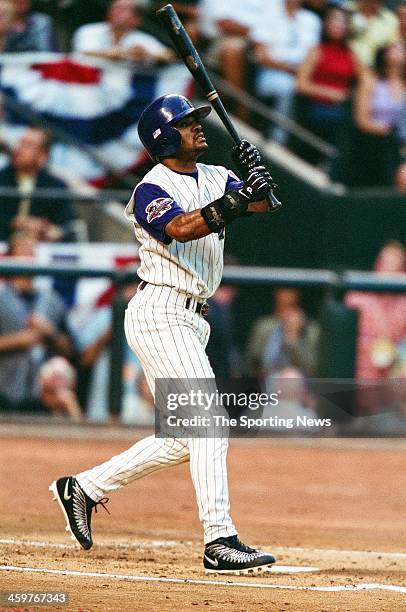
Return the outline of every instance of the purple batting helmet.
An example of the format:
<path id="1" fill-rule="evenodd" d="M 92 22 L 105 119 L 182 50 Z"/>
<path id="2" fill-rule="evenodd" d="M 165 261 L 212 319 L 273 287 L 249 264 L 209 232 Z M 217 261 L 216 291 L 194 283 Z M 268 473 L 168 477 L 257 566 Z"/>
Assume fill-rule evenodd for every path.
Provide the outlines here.
<path id="1" fill-rule="evenodd" d="M 192 103 L 184 96 L 174 94 L 170 94 L 158 98 L 144 109 L 139 120 L 138 127 L 138 133 L 141 141 L 151 158 L 155 161 L 162 157 L 167 157 L 175 155 L 181 142 L 181 136 L 178 130 L 172 125 L 189 115 L 194 114 L 197 120 L 205 118 L 211 111 L 211 106 L 206 106 L 194 107 Z"/>

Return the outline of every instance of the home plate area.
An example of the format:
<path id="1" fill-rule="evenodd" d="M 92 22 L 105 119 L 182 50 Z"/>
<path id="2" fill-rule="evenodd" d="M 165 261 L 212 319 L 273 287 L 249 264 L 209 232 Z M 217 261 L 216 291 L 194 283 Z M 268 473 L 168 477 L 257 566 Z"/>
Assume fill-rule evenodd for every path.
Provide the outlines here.
<path id="1" fill-rule="evenodd" d="M 128 542 L 108 539 L 100 542 L 87 554 L 74 544 L 63 542 L 58 536 L 53 540 L 21 540 L 16 538 L 0 539 L 1 558 L 8 561 L 0 566 L 0 580 L 6 590 L 18 587 L 22 591 L 22 584 L 47 584 L 64 582 L 66 590 L 71 593 L 71 602 L 81 595 L 77 603 L 83 603 L 84 592 L 91 585 L 96 589 L 98 584 L 109 585 L 110 589 L 128 590 L 132 594 L 134 585 L 138 584 L 137 589 L 165 585 L 170 590 L 180 588 L 189 592 L 194 589 L 206 588 L 219 594 L 219 589 L 275 591 L 319 593 L 337 593 L 371 591 L 395 594 L 399 597 L 406 593 L 406 555 L 399 553 L 329 549 L 314 549 L 281 547 L 274 550 L 281 561 L 257 575 L 231 576 L 212 574 L 206 577 L 200 562 L 200 545 L 195 542 L 167 540 L 144 540 Z M 144 609 L 140 600 L 139 607 L 133 609 Z"/>

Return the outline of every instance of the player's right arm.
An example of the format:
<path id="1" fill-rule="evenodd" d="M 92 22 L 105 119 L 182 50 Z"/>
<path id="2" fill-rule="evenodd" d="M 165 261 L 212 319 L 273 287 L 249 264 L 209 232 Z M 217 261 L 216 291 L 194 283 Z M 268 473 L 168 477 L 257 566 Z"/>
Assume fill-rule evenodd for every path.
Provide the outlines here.
<path id="1" fill-rule="evenodd" d="M 188 213 L 165 191 L 157 185 L 142 182 L 137 188 L 134 195 L 134 215 L 139 225 L 153 237 L 165 244 L 169 244 L 174 240 L 181 242 L 185 242 L 198 239 L 206 236 L 212 232 L 202 216 L 200 209 Z"/>
<path id="2" fill-rule="evenodd" d="M 201 215 L 200 210 L 193 211 L 186 213 L 182 207 L 165 191 L 157 185 L 142 182 L 137 188 L 134 195 L 134 208 L 133 213 L 137 223 L 154 238 L 165 244 L 169 244 L 174 240 L 181 242 L 197 239 L 206 236 L 211 232 Z"/>
<path id="3" fill-rule="evenodd" d="M 213 233 L 218 233 L 236 218 L 245 214 L 251 203 L 262 201 L 269 189 L 269 184 L 260 167 L 252 169 L 244 182 L 234 181 L 235 185 L 220 198 L 197 210 L 186 213 L 170 195 L 158 186 L 146 183 L 142 183 L 136 190 L 134 196 L 134 208 L 133 213 L 139 225 L 155 238 L 165 244 L 169 244 L 174 239 L 180 242 L 185 242 L 198 239 Z"/>
<path id="4" fill-rule="evenodd" d="M 176 240 L 181 242 L 185 242 L 202 238 L 213 232 L 208 226 L 201 213 L 201 210 L 196 210 L 188 213 L 181 214 L 174 218 L 167 226 L 165 232 L 167 235 Z"/>

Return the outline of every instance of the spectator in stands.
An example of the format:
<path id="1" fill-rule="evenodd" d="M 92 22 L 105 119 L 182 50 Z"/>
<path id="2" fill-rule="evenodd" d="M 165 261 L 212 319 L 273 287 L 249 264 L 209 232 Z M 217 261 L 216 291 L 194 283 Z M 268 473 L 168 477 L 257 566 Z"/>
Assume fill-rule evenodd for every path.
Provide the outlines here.
<path id="1" fill-rule="evenodd" d="M 343 5 L 351 12 L 351 46 L 362 65 L 373 66 L 377 50 L 381 47 L 389 45 L 397 40 L 399 35 L 399 24 L 398 19 L 395 13 L 385 7 L 383 0 L 350 0 Z"/>
<path id="2" fill-rule="evenodd" d="M 199 6 L 203 0 L 180 0 L 172 2 L 173 7 L 177 12 L 190 37 L 196 46 L 199 46 L 200 42 L 199 13 Z M 159 0 L 157 4 L 161 7 L 168 3 L 164 0 Z"/>
<path id="3" fill-rule="evenodd" d="M 311 48 L 318 43 L 320 34 L 320 19 L 313 13 L 302 8 L 302 0 L 283 0 L 282 3 L 272 4 L 253 33 L 255 43 L 254 50 L 257 65 L 256 88 L 257 95 L 274 105 L 277 111 L 288 118 L 291 114 L 292 105 L 295 88 L 295 77 L 299 66 Z M 272 133 L 272 137 L 279 142 L 284 143 L 287 137 L 286 131 L 280 128 L 275 128 Z"/>
<path id="4" fill-rule="evenodd" d="M 12 52 L 15 39 L 16 35 L 12 33 L 12 28 L 14 17 L 15 10 L 14 7 L 13 0 L 0 0 L 0 52 L 5 53 Z"/>
<path id="5" fill-rule="evenodd" d="M 66 188 L 66 184 L 49 173 L 45 167 L 48 159 L 51 142 L 49 134 L 38 128 L 27 128 L 22 135 L 13 153 L 10 164 L 0 172 L 0 187 L 11 187 L 17 189 L 17 196 L 2 197 L 0 223 L 0 240 L 7 240 L 11 233 L 17 230 L 28 230 L 35 234 L 36 238 L 41 241 L 50 241 L 69 240 L 74 238 L 73 225 L 75 217 L 71 202 L 64 199 L 59 200 L 48 198 L 30 197 L 35 188 L 48 188 L 61 189 Z"/>
<path id="6" fill-rule="evenodd" d="M 402 192 L 406 192 L 406 162 L 402 162 L 397 170 L 395 178 L 395 184 L 400 191 Z"/>
<path id="7" fill-rule="evenodd" d="M 242 359 L 236 341 L 237 335 L 232 310 L 233 303 L 237 293 L 237 289 L 235 286 L 222 284 L 210 300 L 207 318 L 211 328 L 210 338 L 207 347 L 207 352 L 210 362 L 217 377 L 225 380 L 231 377 L 236 377 L 241 375 L 242 371 Z"/>
<path id="8" fill-rule="evenodd" d="M 276 423 L 281 419 L 293 419 L 295 426 L 292 433 L 304 428 L 297 424 L 296 417 L 317 418 L 317 414 L 316 409 L 317 401 L 310 391 L 306 378 L 301 371 L 293 367 L 286 367 L 275 374 L 268 376 L 266 380 L 266 390 L 268 394 L 277 393 L 279 398 L 278 404 L 274 405 L 270 404 L 264 407 L 262 418 L 266 419 L 274 417 Z M 286 431 L 286 428 L 281 427 Z"/>
<path id="9" fill-rule="evenodd" d="M 41 403 L 54 414 L 68 415 L 72 420 L 77 421 L 82 420 L 82 412 L 78 401 L 77 392 L 77 377 L 75 369 L 67 359 L 61 356 L 54 356 L 47 360 L 40 368 L 38 380 L 39 394 Z"/>
<path id="10" fill-rule="evenodd" d="M 201 42 L 200 19 L 200 7 L 202 0 L 176 0 L 171 3 L 178 15 L 195 46 L 199 49 Z M 146 31 L 150 31 L 154 32 L 158 30 L 157 26 L 156 11 L 169 3 L 165 0 L 149 0 L 140 6 L 143 17 L 143 26 L 145 26 Z M 159 33 L 162 35 L 162 28 Z"/>
<path id="11" fill-rule="evenodd" d="M 113 0 L 107 14 L 105 22 L 89 24 L 81 27 L 75 32 L 72 43 L 73 51 L 81 52 L 98 57 L 114 60 L 128 60 L 141 63 L 165 63 L 173 61 L 175 56 L 171 49 L 166 47 L 151 35 L 140 30 L 141 20 L 137 7 L 137 0 Z"/>
<path id="12" fill-rule="evenodd" d="M 401 143 L 402 151 L 401 150 L 402 161 L 397 171 L 395 181 L 396 186 L 404 193 L 406 190 L 406 100 L 404 103 L 400 120 L 399 131 Z M 403 0 L 397 5 L 397 13 L 399 20 L 400 36 L 405 48 L 406 48 L 406 2 Z"/>
<path id="13" fill-rule="evenodd" d="M 348 46 L 349 24 L 348 13 L 338 6 L 331 5 L 324 16 L 321 42 L 310 50 L 304 61 L 299 67 L 297 76 L 298 108 L 298 119 L 307 128 L 332 144 L 336 144 L 338 131 L 345 115 L 344 101 L 348 98 L 359 75 L 359 66 L 354 54 Z"/>
<path id="14" fill-rule="evenodd" d="M 359 311 L 359 318 L 356 365 L 356 377 L 360 380 L 377 380 L 387 378 L 397 360 L 397 346 L 406 336 L 406 296 L 401 294 L 364 292 L 351 291 L 346 295 L 346 305 L 355 308 Z M 383 246 L 378 254 L 373 270 L 379 274 L 397 274 L 406 272 L 406 253 L 403 245 L 395 241 L 390 241 Z"/>
<path id="15" fill-rule="evenodd" d="M 395 181 L 396 185 L 400 191 L 406 191 L 406 98 L 405 100 L 402 109 L 400 120 L 398 128 L 401 145 L 401 158 L 402 160 L 400 165 L 396 172 Z"/>
<path id="16" fill-rule="evenodd" d="M 293 288 L 280 288 L 275 291 L 274 300 L 274 310 L 273 314 L 262 317 L 256 322 L 249 337 L 247 348 L 247 360 L 250 373 L 256 376 L 267 376 L 288 367 L 298 368 L 304 375 L 309 376 L 315 375 L 317 366 L 318 344 L 320 332 L 318 324 L 307 317 L 300 304 L 300 295 L 298 290 Z"/>
<path id="17" fill-rule="evenodd" d="M 207 55 L 218 68 L 226 80 L 241 89 L 246 89 L 247 85 L 246 79 L 247 75 L 247 59 L 252 40 L 252 33 L 259 25 L 267 9 L 268 0 L 253 0 L 249 2 L 230 0 L 200 0 L 199 7 L 199 20 L 200 32 L 208 48 Z"/>
<path id="18" fill-rule="evenodd" d="M 0 288 L 0 407 L 12 410 L 43 409 L 45 405 L 53 411 L 63 412 L 76 419 L 81 415 L 74 393 L 74 386 L 71 380 L 72 368 L 67 360 L 72 357 L 72 345 L 65 328 L 66 307 L 59 295 L 52 290 L 37 287 L 33 278 L 28 276 L 15 276 L 1 283 Z M 23 231 L 15 234 L 10 238 L 8 256 L 19 259 L 32 260 L 35 256 L 36 240 L 29 232 Z M 50 386 L 55 390 L 55 379 L 57 375 L 59 389 L 53 398 L 49 396 Z M 59 363 L 47 361 L 56 356 L 60 356 Z M 68 387 L 70 394 L 63 393 Z M 41 401 L 42 394 L 45 401 Z"/>
<path id="19" fill-rule="evenodd" d="M 15 52 L 44 51 L 54 51 L 58 50 L 56 38 L 51 19 L 48 15 L 31 11 L 31 0 L 14 0 L 14 19 L 12 29 L 14 35 L 9 51 Z"/>
<path id="20" fill-rule="evenodd" d="M 75 334 L 75 343 L 79 353 L 79 362 L 84 374 L 88 379 L 88 387 L 86 395 L 86 415 L 89 420 L 99 422 L 109 420 L 111 409 L 109 402 L 109 382 L 111 366 L 111 354 L 110 343 L 112 335 L 112 300 L 115 295 L 115 291 L 109 289 L 103 297 L 100 304 L 94 310 L 89 318 Z M 153 407 L 154 403 L 140 364 L 124 340 L 123 387 L 123 398 L 121 416 L 123 422 L 127 424 L 149 425 L 153 424 Z M 138 283 L 127 283 L 123 290 L 123 297 L 127 303 L 134 296 Z"/>
<path id="21" fill-rule="evenodd" d="M 398 128 L 403 107 L 406 100 L 406 54 L 404 46 L 400 43 L 395 43 L 387 47 L 380 48 L 377 53 L 373 72 L 366 72 L 363 76 L 356 91 L 354 103 L 354 117 L 357 130 L 355 137 L 352 141 L 353 155 L 362 157 L 362 164 L 357 164 L 352 168 L 353 176 L 351 183 L 357 186 L 374 186 L 393 185 L 395 181 L 395 175 L 400 163 L 400 139 Z"/>

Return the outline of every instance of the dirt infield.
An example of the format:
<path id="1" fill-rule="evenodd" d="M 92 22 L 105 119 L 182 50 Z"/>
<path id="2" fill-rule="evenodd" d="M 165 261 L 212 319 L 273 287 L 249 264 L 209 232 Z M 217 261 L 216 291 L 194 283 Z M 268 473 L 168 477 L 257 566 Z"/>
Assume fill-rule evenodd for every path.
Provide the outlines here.
<path id="1" fill-rule="evenodd" d="M 391 611 L 406 610 L 406 522 L 405 518 L 406 484 L 406 446 L 398 442 L 382 444 L 372 441 L 323 444 L 272 440 L 232 441 L 229 456 L 230 486 L 233 518 L 243 540 L 274 552 L 277 557 L 276 570 L 261 577 L 207 576 L 202 571 L 201 529 L 196 514 L 194 494 L 186 464 L 156 473 L 132 484 L 110 497 L 110 517 L 101 510 L 93 519 L 95 546 L 89 553 L 75 547 L 64 530 L 64 521 L 56 503 L 52 503 L 48 485 L 53 478 L 89 467 L 129 447 L 128 440 L 79 439 L 50 437 L 38 431 L 36 437 L 0 436 L 0 586 L 0 591 L 67 591 L 70 595 L 69 610 L 205 610 L 266 611 L 270 610 L 311 611 Z M 58 609 L 30 606 L 24 609 Z"/>

